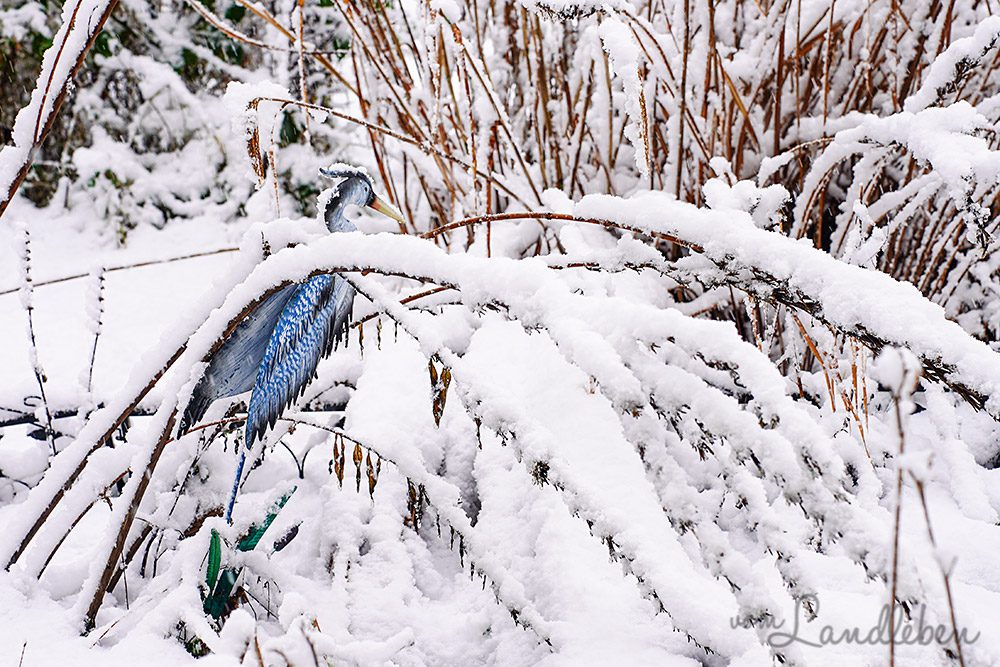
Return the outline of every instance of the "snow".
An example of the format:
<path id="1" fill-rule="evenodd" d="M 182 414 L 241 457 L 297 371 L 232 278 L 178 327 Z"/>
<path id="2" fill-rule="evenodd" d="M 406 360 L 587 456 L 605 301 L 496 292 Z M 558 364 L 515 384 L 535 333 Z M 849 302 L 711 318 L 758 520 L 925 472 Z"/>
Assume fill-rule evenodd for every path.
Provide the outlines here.
<path id="1" fill-rule="evenodd" d="M 1000 36 L 1000 17 L 991 16 L 979 23 L 972 35 L 956 40 L 940 55 L 932 63 L 918 90 L 905 101 L 904 109 L 908 112 L 915 112 L 929 107 L 940 99 L 955 86 L 960 72 L 985 56 L 995 47 Z"/>
<path id="2" fill-rule="evenodd" d="M 33 159 L 36 166 L 0 221 L 0 654 L 9 664 L 402 665 L 887 665 L 887 643 L 822 642 L 823 638 L 877 630 L 893 585 L 916 622 L 965 632 L 964 665 L 1000 665 L 998 549 L 1000 545 L 1000 360 L 995 207 L 1000 171 L 994 137 L 1000 106 L 993 66 L 1000 25 L 988 8 L 955 6 L 931 21 L 927 5 L 903 0 L 897 17 L 885 3 L 803 1 L 775 14 L 750 3 L 519 2 L 504 9 L 444 0 L 339 8 L 260 1 L 224 19 L 245 42 L 205 40 L 195 11 L 181 3 L 122 0 L 114 17 L 136 33 L 110 31 L 62 113 L 58 144 L 36 148 L 35 121 L 46 116 L 106 2 L 72 0 L 57 15 L 34 2 L 0 12 L 0 33 L 22 50 L 60 25 L 40 67 L 35 87 L 0 154 L 0 191 Z M 175 424 L 213 353 L 247 308 L 282 286 L 333 272 L 357 291 L 347 338 L 309 374 L 283 367 L 305 385 L 248 450 L 245 435 L 248 393 L 216 401 L 195 429 L 181 436 Z M 359 174 L 405 213 L 406 229 L 363 208 L 349 212 L 356 230 L 330 235 L 321 212 L 344 190 L 323 178 Z M 237 578 L 230 606 L 217 618 L 205 610 L 209 545 L 221 544 L 220 567 Z M 951 664 L 946 643 L 897 645 L 899 665 Z M 240 455 L 247 459 L 230 523 L 224 513 Z M 249 551 L 244 536 L 268 524 Z M 328 113 L 292 104 L 301 95 Z"/>
<path id="3" fill-rule="evenodd" d="M 648 175 L 647 134 L 646 127 L 647 123 L 645 105 L 639 71 L 640 50 L 631 35 L 626 25 L 616 19 L 611 18 L 602 22 L 599 29 L 603 45 L 609 55 L 614 71 L 624 81 L 625 108 L 631 119 L 624 131 L 635 149 L 635 164 L 641 174 Z"/>
<path id="4" fill-rule="evenodd" d="M 883 273 L 845 264 L 814 248 L 807 242 L 798 242 L 783 235 L 754 228 L 749 215 L 730 210 L 723 213 L 702 211 L 660 193 L 647 193 L 628 200 L 602 195 L 585 197 L 574 210 L 577 215 L 610 219 L 651 232 L 671 234 L 703 248 L 705 253 L 692 257 L 692 273 L 711 279 L 715 271 L 732 272 L 756 270 L 773 279 L 777 285 L 785 284 L 819 307 L 815 314 L 831 324 L 860 334 L 870 334 L 883 341 L 906 347 L 924 360 L 934 360 L 949 369 L 945 374 L 987 396 L 987 410 L 1000 415 L 1000 398 L 997 379 L 1000 375 L 1000 356 L 987 345 L 966 334 L 959 325 L 947 319 L 942 308 L 925 300 L 911 284 L 897 282 Z"/>
<path id="5" fill-rule="evenodd" d="M 289 99 L 290 95 L 287 89 L 274 83 L 266 81 L 251 84 L 235 81 L 228 85 L 223 99 L 223 103 L 232 119 L 234 131 L 245 134 L 248 138 L 254 128 L 268 128 L 272 126 L 274 114 L 273 109 L 270 114 L 262 112 L 257 101 L 263 98 Z M 268 105 L 275 105 L 270 100 L 264 99 L 263 104 Z M 262 134 L 270 135 L 269 131 L 265 130 Z"/>
<path id="6" fill-rule="evenodd" d="M 61 90 L 68 85 L 71 73 L 97 26 L 98 20 L 106 11 L 111 0 L 68 0 L 63 8 L 61 28 L 53 38 L 53 46 L 46 50 L 39 75 L 29 103 L 18 112 L 11 132 L 12 144 L 0 148 L 0 201 L 7 203 L 11 189 L 22 167 L 29 162 L 49 118 L 53 114 L 56 101 Z"/>
<path id="7" fill-rule="evenodd" d="M 707 526 L 701 539 L 731 552 L 714 567 L 734 581 L 741 581 L 746 594 L 732 600 L 725 587 L 700 565 L 701 551 L 690 552 L 683 539 L 664 528 L 659 491 L 648 481 L 638 460 L 630 457 L 632 437 L 617 416 L 620 410 L 642 409 L 650 382 L 660 410 L 687 405 L 702 415 L 704 428 L 737 441 L 757 430 L 756 421 L 733 400 L 701 383 L 731 385 L 709 366 L 682 361 L 694 350 L 707 361 L 715 359 L 737 366 L 744 387 L 756 397 L 764 416 L 775 411 L 780 416 L 778 433 L 754 435 L 752 451 L 786 481 L 786 494 L 806 493 L 816 510 L 833 500 L 820 501 L 828 492 L 810 482 L 794 482 L 799 464 L 788 455 L 800 446 L 812 447 L 815 456 L 829 456 L 818 446 L 827 436 L 815 430 L 811 416 L 788 397 L 779 374 L 752 346 L 738 340 L 732 328 L 721 323 L 689 321 L 677 312 L 641 306 L 627 298 L 606 296 L 592 302 L 592 298 L 572 293 L 571 286 L 578 278 L 550 270 L 544 260 L 509 260 L 449 254 L 426 241 L 386 234 L 324 236 L 315 220 L 280 220 L 270 225 L 252 227 L 244 236 L 242 253 L 215 291 L 225 302 L 210 315 L 191 340 L 162 396 L 176 395 L 187 381 L 185 367 L 199 359 L 230 318 L 253 296 L 284 281 L 300 279 L 319 267 L 325 270 L 359 268 L 421 276 L 439 284 L 460 285 L 465 306 L 475 311 L 478 304 L 503 303 L 524 327 L 542 326 L 548 333 L 540 337 L 523 331 L 523 327 L 494 316 L 483 321 L 462 346 L 461 360 L 448 351 L 427 314 L 409 314 L 397 307 L 388 309 L 420 340 L 415 343 L 404 334 L 397 343 L 390 343 L 383 332 L 383 350 L 374 349 L 370 337 L 365 347 L 364 370 L 351 400 L 346 429 L 364 442 L 371 443 L 408 476 L 425 484 L 431 503 L 452 523 L 471 536 L 465 544 L 467 558 L 497 583 L 502 601 L 521 610 L 532 626 L 553 642 L 554 654 L 537 645 L 521 658 L 508 657 L 518 663 L 526 656 L 572 665 L 595 655 L 610 660 L 630 646 L 637 660 L 671 662 L 696 656 L 681 634 L 668 631 L 673 626 L 690 633 L 700 643 L 751 665 L 766 660 L 766 651 L 756 644 L 753 631 L 733 632 L 728 620 L 740 610 L 766 610 L 777 618 L 791 618 L 795 606 L 780 594 L 783 587 L 756 583 L 755 571 L 764 567 L 765 560 L 741 558 L 730 538 L 712 537 Z M 841 264 L 835 271 L 822 264 L 823 253 L 755 227 L 748 214 L 726 209 L 726 221 L 709 211 L 698 212 L 671 199 L 648 195 L 633 199 L 584 199 L 576 208 L 577 214 L 600 214 L 653 231 L 685 232 L 685 237 L 704 246 L 706 258 L 728 257 L 772 272 L 775 276 L 792 280 L 797 287 L 824 296 L 837 287 L 820 282 L 818 276 L 859 286 L 879 279 L 873 272 Z M 443 635 L 435 639 L 435 625 L 421 625 L 419 631 L 397 625 L 399 619 L 376 616 L 366 622 L 359 615 L 355 632 L 377 628 L 379 640 L 333 639 L 324 634 L 315 636 L 316 645 L 329 646 L 330 654 L 363 661 L 366 656 L 387 656 L 418 650 L 427 658 L 475 659 L 468 654 L 459 655 Z M 429 472 L 439 468 L 448 449 L 441 438 L 468 443 L 477 428 L 462 411 L 463 405 L 482 418 L 483 453 L 474 456 L 474 473 L 483 489 L 477 502 L 482 504 L 475 529 L 465 518 L 461 500 L 466 492 Z M 757 517 L 754 529 L 759 540 L 779 550 L 791 549 L 798 538 L 783 534 L 779 526 L 792 525 L 774 503 L 774 489 L 752 476 L 745 476 L 733 461 L 723 468 Z M 182 610 L 186 604 L 197 604 L 190 593 L 169 595 L 156 602 L 157 585 L 150 584 L 145 604 L 164 611 L 146 614 L 148 620 L 114 633 L 115 639 L 100 659 L 114 661 L 127 654 L 135 638 L 170 630 L 160 620 L 167 609 Z M 830 622 L 845 621 L 843 594 L 827 594 L 830 578 L 817 574 L 829 566 L 810 564 L 805 555 L 782 566 L 785 575 L 797 579 L 803 590 L 816 590 L 824 601 L 821 612 Z M 455 382 L 441 431 L 431 422 L 424 356 L 437 353 L 454 368 Z M 57 457 L 33 497 L 40 498 L 62 478 L 92 438 L 105 428 L 107 417 L 121 409 L 122 402 L 94 413 L 92 420 L 77 436 L 77 442 Z M 185 611 L 179 616 L 211 646 L 219 659 L 239 657 L 253 629 L 241 615 L 215 640 L 211 629 Z M 80 507 L 122 469 L 119 457 L 110 449 L 92 462 L 91 466 L 63 501 L 65 507 Z M 685 367 L 649 376 L 637 370 L 649 365 L 620 346 L 628 339 L 642 341 L 671 340 L 669 358 Z M 74 515 L 63 511 L 63 523 L 51 522 L 35 541 L 12 577 L 23 578 L 38 573 L 44 558 Z M 405 484 L 388 463 L 380 480 L 374 507 L 405 514 Z M 174 348 L 161 342 L 149 361 L 137 363 L 134 379 L 121 388 L 122 401 L 137 390 L 145 376 L 164 364 L 165 354 Z M 91 591 L 103 560 L 90 554 L 90 574 L 52 589 L 58 597 L 88 599 L 76 591 Z M 649 259 L 648 255 L 624 239 L 608 251 L 591 250 L 588 259 L 606 262 Z M 876 525 L 866 526 L 860 515 L 838 518 L 834 512 L 828 520 L 853 522 L 854 537 L 841 539 L 849 554 L 860 555 L 867 531 L 880 532 Z M 314 613 L 315 605 L 287 592 L 281 607 L 285 633 L 300 625 L 301 609 Z M 919 351 L 921 340 L 932 339 L 936 328 L 950 333 L 958 329 L 939 316 L 937 320 L 924 319 L 924 327 L 907 329 L 907 343 Z M 881 288 L 882 302 L 863 312 L 865 326 L 888 335 L 876 314 L 879 306 L 908 293 L 903 285 Z M 129 456 L 132 465 L 140 465 L 157 433 L 156 422 L 163 419 L 163 412 L 129 438 L 149 443 Z M 273 499 L 274 492 L 256 483 L 244 488 L 244 526 L 256 506 L 267 506 L 263 500 L 253 500 L 262 493 Z M 487 591 L 475 607 L 485 623 L 493 624 L 502 617 L 502 607 L 496 607 Z M 519 461 L 546 461 L 550 483 L 539 487 Z M 198 579 L 199 541 L 186 547 L 194 560 L 185 561 L 180 551 L 172 562 L 183 563 L 188 579 Z M 590 532 L 613 535 L 621 559 L 618 566 L 608 562 L 605 549 Z M 504 632 L 505 642 L 524 644 L 521 651 L 532 645 L 531 635 L 513 625 L 508 618 Z M 377 300 L 393 298 L 369 278 L 355 277 L 362 292 Z M 335 627 L 340 602 L 330 600 L 330 610 L 315 614 L 320 628 Z M 313 454 L 308 483 L 321 488 L 326 464 Z M 184 340 L 201 315 L 175 325 L 167 340 Z M 394 609 L 393 597 L 375 595 L 364 605 L 367 610 Z M 291 634 L 272 636 L 264 646 L 304 651 L 304 645 L 288 646 Z M 752 240 L 763 238 L 762 245 L 783 249 L 780 254 L 754 255 Z M 967 335 L 941 334 L 941 339 L 961 348 L 980 349 L 970 343 L 961 343 Z M 343 497 L 327 486 L 328 502 L 357 504 L 352 495 Z M 108 333 L 118 327 L 122 316 L 108 311 L 104 328 Z M 273 254 L 257 266 L 262 235 L 267 240 Z M 390 573 L 414 556 L 396 555 L 385 564 Z M 642 576 L 642 584 L 615 574 L 623 562 L 629 571 Z M 642 596 L 653 593 L 669 610 L 666 615 L 656 615 L 656 605 Z M 10 546 L 23 529 L 14 520 L 4 542 Z M 451 589 L 474 588 L 460 575 L 452 574 Z M 663 224 L 664 212 L 683 213 L 697 221 L 685 225 L 685 216 L 669 216 L 671 224 Z M 532 601 L 527 591 L 549 590 L 553 593 Z M 18 508 L 22 516 L 30 516 L 32 497 Z M 880 362 L 872 373 L 879 379 L 890 370 Z M 258 558 L 252 566 L 263 573 L 273 569 Z M 677 475 L 689 464 L 682 456 L 674 465 Z M 440 556 L 454 568 L 455 555 L 446 550 Z M 103 615 L 97 621 L 106 630 L 114 617 Z M 507 447 L 490 432 L 507 433 Z M 372 583 L 384 587 L 387 579 L 374 575 Z M 567 512 L 564 502 L 593 526 Z M 452 614 L 456 611 L 448 604 L 435 613 Z M 368 554 L 377 553 L 379 541 L 367 546 Z M 824 483 L 838 489 L 837 474 Z M 307 240 L 308 244 L 282 249 L 283 245 Z M 597 378 L 598 393 L 592 391 L 590 378 Z M 579 602 L 587 598 L 595 602 L 593 609 Z M 109 300 L 114 298 L 114 284 L 108 283 Z M 915 297 L 906 302 L 920 313 Z M 823 467 L 833 473 L 838 467 L 831 462 Z M 912 515 L 912 526 L 918 526 L 919 515 Z M 603 461 L 618 461 L 610 470 Z M 841 318 L 833 320 L 846 326 L 850 321 Z M 705 600 L 705 605 L 693 605 L 691 600 Z M 563 546 L 547 552 L 547 544 Z M 309 516 L 305 506 L 296 515 Z M 563 560 L 571 553 L 579 554 L 570 561 Z M 703 218 L 711 218 L 711 225 L 700 223 Z M 134 488 L 135 476 L 124 497 Z M 169 577 L 176 568 L 158 576 Z M 423 569 L 424 576 L 439 577 Z M 248 270 L 246 279 L 235 278 Z M 19 634 L 30 641 L 33 634 Z M 269 466 L 285 466 L 274 460 Z M 988 352 L 975 352 L 988 359 Z M 303 497 L 310 498 L 307 485 Z M 532 529 L 524 523 L 530 517 Z M 74 640 L 67 639 L 67 651 Z M 799 492 L 795 484 L 805 484 Z M 65 563 L 64 571 L 74 571 Z"/>

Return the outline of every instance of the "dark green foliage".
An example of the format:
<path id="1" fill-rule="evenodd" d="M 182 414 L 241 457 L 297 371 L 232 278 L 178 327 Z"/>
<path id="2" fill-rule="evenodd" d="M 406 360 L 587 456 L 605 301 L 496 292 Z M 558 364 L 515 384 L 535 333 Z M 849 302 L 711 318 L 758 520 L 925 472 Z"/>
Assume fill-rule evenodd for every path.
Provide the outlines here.
<path id="1" fill-rule="evenodd" d="M 211 592 L 204 600 L 203 609 L 206 614 L 217 620 L 223 616 L 232 603 L 231 598 L 237 580 L 242 570 L 234 568 L 227 568 L 219 575 L 221 559 L 221 539 L 217 531 L 213 529 L 210 543 L 206 581 Z M 251 525 L 247 533 L 237 543 L 236 549 L 245 552 L 253 550 L 257 546 L 267 530 L 297 488 L 293 487 L 289 492 L 284 495 L 272 506 L 263 522 Z"/>
<path id="2" fill-rule="evenodd" d="M 296 122 L 293 114 L 289 112 L 284 112 L 279 135 L 280 147 L 284 147 L 294 143 L 298 143 L 303 135 L 302 130 Z"/>
<path id="3" fill-rule="evenodd" d="M 307 181 L 307 182 L 295 184 L 294 188 L 291 192 L 298 204 L 299 210 L 302 215 L 311 216 L 316 214 L 316 205 L 317 197 L 321 191 L 313 182 Z"/>
<path id="4" fill-rule="evenodd" d="M 50 37 L 37 33 L 32 33 L 31 51 L 35 58 L 41 60 L 46 50 L 52 46 L 52 40 Z"/>
<path id="5" fill-rule="evenodd" d="M 210 545 L 208 557 L 208 566 L 206 576 L 206 581 L 209 591 L 213 589 L 218 579 L 221 561 L 221 538 L 217 530 L 213 529 L 211 533 Z"/>
<path id="6" fill-rule="evenodd" d="M 204 657 L 210 653 L 208 648 L 201 639 L 195 636 L 184 643 L 185 648 L 189 654 L 196 658 Z"/>
<path id="7" fill-rule="evenodd" d="M 335 36 L 332 39 L 331 47 L 338 59 L 343 59 L 348 53 L 351 47 L 351 39 L 347 36 Z"/>
<path id="8" fill-rule="evenodd" d="M 223 571 L 211 595 L 204 600 L 203 607 L 204 612 L 213 618 L 217 620 L 221 618 L 230 602 L 230 598 L 236 582 L 241 570 L 230 569 Z"/>
<path id="9" fill-rule="evenodd" d="M 94 43 L 93 51 L 105 57 L 109 57 L 113 55 L 110 44 L 110 33 L 106 30 L 102 30 L 97 36 Z"/>
<path id="10" fill-rule="evenodd" d="M 246 13 L 246 8 L 241 5 L 234 4 L 227 9 L 224 15 L 226 19 L 234 23 L 237 23 L 243 19 Z"/>
<path id="11" fill-rule="evenodd" d="M 246 535 L 237 543 L 237 549 L 244 552 L 253 550 L 257 545 L 282 508 L 283 508 L 297 487 L 293 487 L 290 491 L 279 499 L 271 508 L 263 523 L 252 525 Z"/>
<path id="12" fill-rule="evenodd" d="M 181 63 L 174 66 L 176 72 L 186 79 L 196 79 L 202 74 L 199 68 L 200 62 L 198 56 L 191 50 L 185 47 L 180 51 L 181 59 Z"/>

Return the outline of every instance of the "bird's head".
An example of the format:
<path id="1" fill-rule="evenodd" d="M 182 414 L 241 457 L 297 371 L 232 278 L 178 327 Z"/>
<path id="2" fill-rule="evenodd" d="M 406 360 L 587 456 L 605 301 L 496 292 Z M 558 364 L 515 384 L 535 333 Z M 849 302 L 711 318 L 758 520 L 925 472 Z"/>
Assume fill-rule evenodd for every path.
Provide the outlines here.
<path id="1" fill-rule="evenodd" d="M 352 231 L 356 229 L 354 225 L 345 215 L 349 206 L 367 207 L 404 224 L 404 222 L 398 210 L 393 206 L 375 194 L 372 179 L 363 169 L 344 164 L 336 164 L 319 171 L 322 175 L 340 181 L 335 187 L 321 195 L 320 205 L 328 228 L 332 231 Z"/>

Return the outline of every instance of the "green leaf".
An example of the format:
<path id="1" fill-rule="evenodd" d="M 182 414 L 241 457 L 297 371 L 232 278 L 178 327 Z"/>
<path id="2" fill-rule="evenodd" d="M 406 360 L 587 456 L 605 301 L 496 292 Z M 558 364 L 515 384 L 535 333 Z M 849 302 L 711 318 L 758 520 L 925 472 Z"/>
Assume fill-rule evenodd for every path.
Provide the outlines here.
<path id="1" fill-rule="evenodd" d="M 208 655 L 210 651 L 201 639 L 195 636 L 184 643 L 185 648 L 192 657 L 199 658 Z"/>
<path id="2" fill-rule="evenodd" d="M 41 59 L 47 49 L 52 46 L 53 42 L 52 39 L 39 33 L 34 33 L 32 37 L 32 52 L 37 58 Z"/>
<path id="3" fill-rule="evenodd" d="M 343 59 L 347 54 L 351 47 L 351 38 L 344 36 L 334 36 L 332 39 L 332 48 L 336 53 L 336 57 L 339 59 Z"/>
<path id="4" fill-rule="evenodd" d="M 195 78 L 198 72 L 199 60 L 198 56 L 191 50 L 186 47 L 183 47 L 180 54 L 181 58 L 181 63 L 173 68 L 182 76 L 191 79 Z"/>
<path id="5" fill-rule="evenodd" d="M 230 569 L 226 569 L 220 577 L 214 590 L 210 596 L 206 598 L 203 604 L 203 611 L 217 620 L 221 617 L 227 605 L 241 570 Z"/>
<path id="6" fill-rule="evenodd" d="M 219 553 L 215 561 L 215 572 L 218 581 L 212 581 L 212 576 L 207 577 L 211 594 L 203 601 L 203 611 L 214 619 L 219 620 L 225 611 L 240 573 L 241 569 L 228 568 L 218 575 L 221 558 L 221 538 L 213 528 L 209 554 L 209 575 L 211 575 L 213 566 L 213 550 L 217 544 Z M 254 524 L 237 545 L 237 549 L 241 551 L 249 551 L 255 548 L 270 525 L 298 487 L 293 487 L 273 504 L 263 523 L 259 525 Z"/>
<path id="7" fill-rule="evenodd" d="M 221 539 L 217 529 L 212 529 L 208 557 L 208 563 L 206 577 L 206 582 L 210 592 L 214 589 L 219 573 L 221 561 Z"/>
<path id="8" fill-rule="evenodd" d="M 241 44 L 230 41 L 226 41 L 217 52 L 218 56 L 230 64 L 240 65 L 244 59 L 244 51 Z"/>
<path id="9" fill-rule="evenodd" d="M 248 551 L 253 550 L 262 538 L 264 534 L 293 493 L 296 491 L 297 487 L 293 487 L 290 491 L 281 497 L 271 508 L 263 523 L 259 525 L 255 524 L 251 526 L 247 534 L 241 539 L 237 545 L 237 549 L 241 551 Z"/>
<path id="10" fill-rule="evenodd" d="M 106 30 L 102 30 L 97 36 L 94 43 L 94 51 L 105 57 L 111 57 L 113 53 L 110 47 L 110 38 L 109 34 Z"/>
<path id="11" fill-rule="evenodd" d="M 295 121 L 291 113 L 286 112 L 284 115 L 279 135 L 280 143 L 282 147 L 298 142 L 302 135 L 302 131 Z"/>

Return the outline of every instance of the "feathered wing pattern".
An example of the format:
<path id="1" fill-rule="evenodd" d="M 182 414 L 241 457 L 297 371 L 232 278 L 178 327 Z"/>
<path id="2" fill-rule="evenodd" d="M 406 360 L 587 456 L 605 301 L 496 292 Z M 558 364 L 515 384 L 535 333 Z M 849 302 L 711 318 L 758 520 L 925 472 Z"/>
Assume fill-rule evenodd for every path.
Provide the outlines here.
<path id="1" fill-rule="evenodd" d="M 272 331 L 275 327 L 287 303 L 299 286 L 294 284 L 285 287 L 272 295 L 240 323 L 211 360 L 202 377 L 194 389 L 181 421 L 180 432 L 185 433 L 200 420 L 213 402 L 218 399 L 236 395 L 252 389 Z"/>
<path id="2" fill-rule="evenodd" d="M 271 335 L 259 367 L 251 398 L 246 427 L 246 445 L 248 449 L 269 428 L 273 426 L 282 411 L 300 396 L 313 377 L 320 360 L 328 355 L 337 341 L 346 334 L 353 302 L 355 291 L 344 279 L 336 275 L 319 275 L 299 286 L 287 303 Z"/>
<path id="3" fill-rule="evenodd" d="M 246 427 L 245 448 L 241 450 L 225 516 L 226 521 L 230 522 L 248 450 L 278 418 L 282 410 L 299 397 L 314 375 L 320 360 L 329 354 L 334 344 L 346 335 L 356 290 L 338 275 L 320 275 L 299 286 L 286 304 L 271 335 L 260 363 L 249 406 Z"/>

